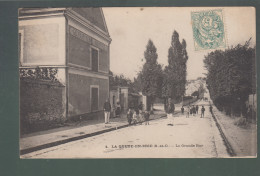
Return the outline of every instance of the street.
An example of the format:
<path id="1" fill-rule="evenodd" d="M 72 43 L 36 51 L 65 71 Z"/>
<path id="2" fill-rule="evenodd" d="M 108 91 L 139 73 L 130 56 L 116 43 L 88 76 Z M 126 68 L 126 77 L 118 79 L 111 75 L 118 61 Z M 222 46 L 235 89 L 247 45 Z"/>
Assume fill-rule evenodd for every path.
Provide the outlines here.
<path id="1" fill-rule="evenodd" d="M 174 118 L 163 118 L 156 120 L 150 121 L 149 125 L 139 124 L 88 138 L 41 150 L 24 155 L 23 158 L 102 158 L 194 158 L 229 157 L 225 146 L 214 121 L 209 112 L 208 107 L 205 107 L 205 118 L 200 118 L 200 108 L 199 110 L 199 114 L 186 118 L 186 114 L 178 114 L 174 115 Z M 206 104 L 206 102 L 198 102 L 198 104 Z"/>

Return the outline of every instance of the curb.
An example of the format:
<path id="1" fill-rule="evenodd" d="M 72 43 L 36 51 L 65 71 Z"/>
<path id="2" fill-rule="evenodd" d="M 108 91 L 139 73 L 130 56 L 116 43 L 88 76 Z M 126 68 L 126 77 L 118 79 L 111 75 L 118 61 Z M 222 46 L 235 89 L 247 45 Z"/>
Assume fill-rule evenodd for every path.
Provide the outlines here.
<path id="1" fill-rule="evenodd" d="M 40 150 L 47 148 L 53 147 L 56 146 L 70 142 L 83 139 L 86 138 L 98 135 L 108 132 L 123 128 L 129 127 L 129 124 L 125 124 L 125 125 L 118 126 L 107 129 L 102 130 L 87 134 L 82 135 L 61 140 L 44 144 L 37 146 L 24 149 L 20 150 L 20 155 L 22 155 L 26 154 Z M 151 121 L 156 120 L 161 118 L 165 116 L 166 115 L 162 115 L 157 118 L 148 120 Z M 136 124 L 142 123 L 144 122 L 139 122 Z M 131 124 L 130 126 L 132 126 Z"/>
<path id="2" fill-rule="evenodd" d="M 224 141 L 224 143 L 227 149 L 227 151 L 230 155 L 231 156 L 233 157 L 236 156 L 236 152 L 235 154 L 234 150 L 231 145 L 224 133 L 221 127 L 221 126 L 213 112 L 212 111 L 212 116 L 220 133 L 222 138 Z"/>

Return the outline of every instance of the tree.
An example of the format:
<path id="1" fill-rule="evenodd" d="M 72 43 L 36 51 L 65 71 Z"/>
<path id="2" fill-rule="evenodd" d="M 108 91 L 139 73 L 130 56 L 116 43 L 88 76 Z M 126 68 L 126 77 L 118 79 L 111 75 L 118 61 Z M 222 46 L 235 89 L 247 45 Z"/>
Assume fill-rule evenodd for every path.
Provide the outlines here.
<path id="1" fill-rule="evenodd" d="M 217 50 L 206 55 L 204 61 L 205 67 L 208 71 L 207 78 L 207 83 L 209 91 L 211 98 L 218 109 L 226 111 L 226 114 L 231 115 L 240 115 L 241 113 L 245 113 L 246 102 L 248 98 L 249 94 L 255 93 L 256 87 L 256 80 L 254 71 L 255 63 L 255 48 L 249 47 L 249 41 L 242 45 L 238 44 L 237 46 L 224 50 Z"/>
<path id="2" fill-rule="evenodd" d="M 164 78 L 163 82 L 162 95 L 165 99 L 170 98 L 174 99 L 176 101 L 180 101 L 182 96 L 185 94 L 186 75 L 187 75 L 186 63 L 188 59 L 188 57 L 186 49 L 186 41 L 183 39 L 181 44 L 179 40 L 179 35 L 177 31 L 174 31 L 172 37 L 171 45 L 168 51 L 168 66 L 165 67 L 164 72 Z"/>
<path id="3" fill-rule="evenodd" d="M 141 80 L 141 83 L 142 93 L 147 96 L 148 102 L 148 110 L 149 110 L 154 101 L 156 97 L 160 97 L 161 95 L 162 75 L 162 68 L 160 64 L 158 64 L 157 60 L 158 56 L 156 47 L 155 46 L 152 41 L 153 40 L 149 40 L 144 53 L 145 61 L 146 61 L 143 66 L 142 70 L 138 75 Z"/>
<path id="4" fill-rule="evenodd" d="M 199 95 L 199 91 L 194 91 L 191 95 L 191 96 L 195 96 L 198 97 Z"/>
<path id="5" fill-rule="evenodd" d="M 122 74 L 118 75 L 114 75 L 112 71 L 110 71 L 109 74 L 109 83 L 110 89 L 112 89 L 119 86 L 122 87 L 128 87 L 129 92 L 135 92 L 134 89 L 134 85 L 132 81 L 128 78 L 127 78 Z"/>

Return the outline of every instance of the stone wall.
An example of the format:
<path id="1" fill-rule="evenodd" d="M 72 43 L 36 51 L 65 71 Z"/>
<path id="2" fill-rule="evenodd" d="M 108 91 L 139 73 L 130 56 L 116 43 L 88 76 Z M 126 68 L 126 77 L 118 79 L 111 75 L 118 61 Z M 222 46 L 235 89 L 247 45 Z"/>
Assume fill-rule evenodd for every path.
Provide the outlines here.
<path id="1" fill-rule="evenodd" d="M 31 132 L 49 129 L 59 125 L 66 120 L 65 105 L 66 101 L 65 91 L 65 87 L 58 82 L 33 80 L 27 79 L 21 79 L 20 82 L 20 126 L 21 134 L 29 133 Z"/>

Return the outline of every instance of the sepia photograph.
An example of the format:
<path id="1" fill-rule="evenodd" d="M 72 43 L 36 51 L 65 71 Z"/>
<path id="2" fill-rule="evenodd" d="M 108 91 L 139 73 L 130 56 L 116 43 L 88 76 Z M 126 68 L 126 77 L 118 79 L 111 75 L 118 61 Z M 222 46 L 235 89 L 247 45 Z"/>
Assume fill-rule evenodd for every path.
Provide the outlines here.
<path id="1" fill-rule="evenodd" d="M 21 159 L 45 159 L 134 158 L 257 158 L 257 121 L 256 14 L 255 7 L 237 7 L 76 7 L 44 8 L 18 8 L 18 19 L 19 87 L 20 114 L 19 145 Z"/>

